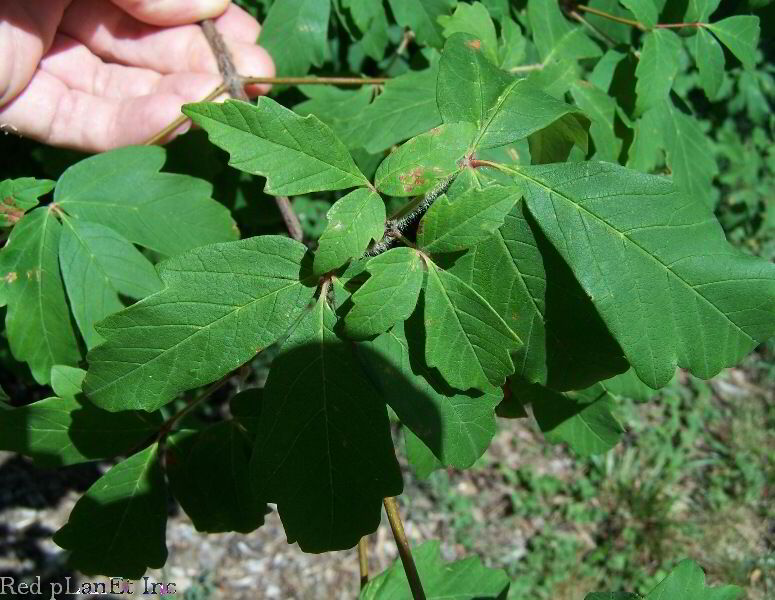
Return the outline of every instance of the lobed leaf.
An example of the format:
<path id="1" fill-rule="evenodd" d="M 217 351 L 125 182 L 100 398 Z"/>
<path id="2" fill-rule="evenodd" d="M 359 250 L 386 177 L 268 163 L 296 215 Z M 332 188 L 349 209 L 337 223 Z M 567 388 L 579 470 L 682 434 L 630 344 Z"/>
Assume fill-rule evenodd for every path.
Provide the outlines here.
<path id="1" fill-rule="evenodd" d="M 353 305 L 345 317 L 345 332 L 354 339 L 364 338 L 385 332 L 394 325 L 407 319 L 415 309 L 424 278 L 424 264 L 417 251 L 411 248 L 401 247 L 392 249 L 369 260 L 366 267 L 371 276 L 351 297 Z"/>
<path id="2" fill-rule="evenodd" d="M 281 195 L 296 195 L 319 191 L 336 190 L 368 185 L 368 181 L 355 164 L 346 147 L 325 124 L 313 115 L 302 117 L 267 97 L 261 97 L 256 106 L 242 101 L 229 100 L 222 104 L 207 102 L 185 105 L 182 111 L 207 132 L 212 143 L 228 152 L 230 156 L 229 164 L 245 172 L 266 177 L 265 193 Z"/>
<path id="3" fill-rule="evenodd" d="M 180 392 L 209 383 L 227 374 L 279 339 L 312 298 L 314 291 L 305 281 L 306 272 L 302 267 L 306 249 L 303 245 L 288 238 L 276 236 L 262 236 L 241 241 L 201 247 L 161 264 L 158 271 L 165 286 L 163 290 L 106 319 L 97 326 L 97 332 L 108 340 L 88 353 L 90 367 L 84 383 L 84 391 L 95 404 L 110 411 L 130 409 L 155 410 L 175 398 Z"/>
<path id="4" fill-rule="evenodd" d="M 361 256 L 372 240 L 377 241 L 381 239 L 385 230 L 386 212 L 384 203 L 380 195 L 368 188 L 359 188 L 335 202 L 327 212 L 327 225 L 319 240 L 314 260 L 313 271 L 316 275 L 323 275 L 341 266 L 350 259 Z"/>
<path id="5" fill-rule="evenodd" d="M 334 332 L 336 317 L 322 294 L 314 308 L 303 317 L 273 362 L 265 388 L 258 434 L 251 465 L 253 486 L 259 496 L 276 503 L 289 542 L 297 542 L 305 552 L 320 552 L 353 547 L 362 536 L 374 532 L 379 524 L 383 497 L 399 495 L 402 490 L 401 473 L 394 454 L 386 408 L 356 362 L 350 346 L 338 339 Z"/>

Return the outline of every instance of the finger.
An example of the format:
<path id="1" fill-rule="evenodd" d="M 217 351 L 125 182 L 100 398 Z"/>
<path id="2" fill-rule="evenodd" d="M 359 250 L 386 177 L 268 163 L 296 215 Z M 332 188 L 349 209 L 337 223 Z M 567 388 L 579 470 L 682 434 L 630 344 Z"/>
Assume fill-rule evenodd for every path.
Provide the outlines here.
<path id="1" fill-rule="evenodd" d="M 214 18 L 224 13 L 231 0 L 111 0 L 120 8 L 140 21 L 159 26 L 167 26 L 193 23 L 209 18 Z"/>
<path id="2" fill-rule="evenodd" d="M 102 98 L 77 90 L 71 90 L 62 82 L 50 74 L 39 70 L 23 92 L 14 100 L 0 110 L 0 121 L 6 129 L 51 145 L 75 148 L 89 152 L 98 152 L 125 145 L 142 143 L 167 125 L 180 115 L 180 108 L 184 99 L 175 94 L 161 93 L 122 100 Z M 176 135 L 186 131 L 190 126 L 190 121 L 176 131 Z"/>
<path id="3" fill-rule="evenodd" d="M 218 73 L 217 62 L 200 27 L 196 25 L 185 25 L 169 28 L 160 28 L 142 23 L 111 4 L 98 0 L 74 0 L 65 13 L 61 26 L 61 31 L 83 43 L 95 54 L 109 61 L 152 69 L 161 73 L 179 72 L 184 71 Z M 251 42 L 243 42 L 247 34 L 255 31 L 257 25 L 248 25 L 245 20 L 245 14 L 232 6 L 224 15 L 215 21 L 216 27 L 222 35 L 233 56 L 235 65 L 239 72 L 248 75 L 270 76 L 274 71 L 273 63 L 266 51 Z"/>
<path id="4" fill-rule="evenodd" d="M 201 73 L 185 73 L 162 75 L 152 70 L 109 63 L 105 63 L 82 44 L 64 35 L 58 34 L 49 52 L 42 60 L 39 68 L 64 83 L 70 90 L 77 90 L 95 96 L 110 99 L 124 99 L 158 93 L 170 93 L 181 97 L 186 101 L 198 101 L 205 97 L 221 83 L 220 75 Z"/>
<path id="5" fill-rule="evenodd" d="M 50 45 L 68 0 L 49 0 L 44 10 L 25 0 L 5 0 L 0 3 L 0 106 L 8 102 L 21 92 L 33 76 L 41 57 Z"/>

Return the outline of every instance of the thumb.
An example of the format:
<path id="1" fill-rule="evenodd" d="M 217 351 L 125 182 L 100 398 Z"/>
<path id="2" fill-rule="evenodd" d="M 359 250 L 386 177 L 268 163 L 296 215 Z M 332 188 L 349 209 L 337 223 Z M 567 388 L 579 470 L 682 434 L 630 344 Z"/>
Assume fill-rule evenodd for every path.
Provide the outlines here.
<path id="1" fill-rule="evenodd" d="M 227 8 L 231 0 L 112 0 L 113 3 L 135 18 L 143 22 L 158 26 L 170 26 L 194 23 L 205 19 L 219 17 Z"/>

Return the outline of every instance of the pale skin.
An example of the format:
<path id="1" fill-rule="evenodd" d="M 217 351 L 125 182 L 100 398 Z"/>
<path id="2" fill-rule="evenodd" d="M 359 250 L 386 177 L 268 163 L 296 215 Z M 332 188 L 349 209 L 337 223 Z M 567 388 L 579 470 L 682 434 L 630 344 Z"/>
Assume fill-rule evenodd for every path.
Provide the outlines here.
<path id="1" fill-rule="evenodd" d="M 231 52 L 237 71 L 247 76 L 273 77 L 274 65 L 266 51 L 255 43 L 261 26 L 247 13 L 227 0 L 0 0 L 0 127 L 6 132 L 32 138 L 47 144 L 95 152 L 131 144 L 143 143 L 179 116 L 182 104 L 203 99 L 221 83 L 216 60 L 197 22 L 212 17 Z M 254 85 L 245 90 L 252 96 L 267 92 L 267 86 Z M 165 141 L 189 129 L 187 123 L 170 135 Z"/>

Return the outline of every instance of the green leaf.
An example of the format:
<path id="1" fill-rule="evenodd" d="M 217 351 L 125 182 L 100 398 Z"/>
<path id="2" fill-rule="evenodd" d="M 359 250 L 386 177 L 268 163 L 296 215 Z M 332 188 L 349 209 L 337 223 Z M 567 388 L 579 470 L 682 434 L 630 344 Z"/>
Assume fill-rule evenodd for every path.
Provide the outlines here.
<path id="1" fill-rule="evenodd" d="M 506 217 L 505 224 L 496 233 L 457 260 L 451 271 L 475 289 L 495 310 L 524 343 L 513 355 L 517 376 L 532 383 L 539 383 L 561 391 L 582 388 L 626 370 L 629 366 L 622 357 L 622 350 L 612 338 L 596 310 L 568 267 L 529 215 L 522 200 Z"/>
<path id="2" fill-rule="evenodd" d="M 709 208 L 714 205 L 713 180 L 718 173 L 718 167 L 713 146 L 706 133 L 701 130 L 696 119 L 682 112 L 670 101 L 666 101 L 659 111 L 661 119 L 661 136 L 664 141 L 667 164 L 670 168 L 676 185 L 690 197 L 699 199 Z"/>
<path id="3" fill-rule="evenodd" d="M 351 147 L 361 145 L 369 153 L 380 153 L 398 143 L 436 127 L 442 123 L 436 100 L 436 89 L 438 73 L 438 63 L 434 63 L 430 68 L 420 71 L 412 71 L 388 80 L 384 86 L 383 92 L 356 119 L 357 131 L 353 132 L 354 138 L 350 141 Z"/>
<path id="4" fill-rule="evenodd" d="M 533 164 L 541 164 L 563 162 L 567 160 L 574 146 L 578 146 L 585 155 L 588 151 L 588 130 L 591 122 L 584 116 L 575 113 L 566 115 L 555 121 L 545 128 L 530 135 L 528 139 L 531 157 Z"/>
<path id="5" fill-rule="evenodd" d="M 518 188 L 494 185 L 481 189 L 473 188 L 457 196 L 453 202 L 445 195 L 440 196 L 431 206 L 420 222 L 417 233 L 417 246 L 431 253 L 442 253 L 463 250 L 474 246 L 488 237 L 503 224 L 504 219 L 520 197 L 521 193 Z"/>
<path id="6" fill-rule="evenodd" d="M 315 254 L 313 270 L 315 274 L 322 275 L 341 266 L 350 259 L 361 256 L 372 240 L 379 241 L 385 232 L 386 213 L 385 206 L 380 195 L 368 188 L 361 188 L 355 190 L 334 203 L 327 214 L 327 225 L 319 240 L 318 248 Z"/>
<path id="7" fill-rule="evenodd" d="M 714 13 L 720 4 L 720 0 L 688 0 L 685 14 L 684 21 L 689 22 L 704 22 L 708 20 L 710 16 Z"/>
<path id="8" fill-rule="evenodd" d="M 81 369 L 64 365 L 56 365 L 52 367 L 50 382 L 55 394 L 60 397 L 74 397 L 82 392 L 82 384 L 87 372 Z"/>
<path id="9" fill-rule="evenodd" d="M 166 542 L 167 494 L 163 471 L 158 461 L 158 445 L 154 444 L 114 466 L 91 486 L 75 505 L 66 524 L 53 537 L 54 542 L 70 552 L 69 563 L 84 574 L 92 575 L 101 574 L 138 580 L 148 568 L 161 568 L 167 560 Z"/>
<path id="10" fill-rule="evenodd" d="M 502 70 L 507 72 L 514 67 L 522 66 L 525 61 L 526 53 L 527 41 L 521 30 L 519 25 L 511 18 L 506 18 L 502 21 L 501 28 L 501 35 L 502 39 L 499 51 L 499 60 L 497 64 Z"/>
<path id="11" fill-rule="evenodd" d="M 476 140 L 475 145 L 477 149 L 482 149 L 498 147 L 526 138 L 532 134 L 548 127 L 558 121 L 564 121 L 564 117 L 581 115 L 576 107 L 557 100 L 539 89 L 529 81 L 523 79 L 510 84 L 488 111 Z"/>
<path id="12" fill-rule="evenodd" d="M 224 421 L 201 431 L 182 431 L 170 437 L 168 441 L 165 463 L 171 491 L 193 523 L 197 531 L 212 533 L 232 531 L 249 533 L 263 524 L 267 506 L 253 492 L 248 482 L 249 466 L 252 444 L 247 432 L 235 421 Z"/>
<path id="13" fill-rule="evenodd" d="M 734 365 L 755 346 L 775 333 L 775 313 L 770 299 L 775 295 L 775 266 L 742 254 L 727 243 L 716 219 L 701 202 L 687 198 L 663 178 L 645 175 L 608 163 L 583 163 L 517 168 L 514 173 L 524 187 L 527 205 L 546 235 L 570 266 L 640 378 L 655 389 L 669 383 L 677 364 L 704 378 L 712 377 L 724 367 Z"/>
<path id="14" fill-rule="evenodd" d="M 206 130 L 212 143 L 230 153 L 229 164 L 245 172 L 266 177 L 265 193 L 280 195 L 296 195 L 319 191 L 336 190 L 368 185 L 368 181 L 355 164 L 346 147 L 325 124 L 313 115 L 302 117 L 267 97 L 260 97 L 257 106 L 241 101 L 230 100 L 222 104 L 207 102 L 184 105 L 183 112 Z"/>
<path id="15" fill-rule="evenodd" d="M 313 309 L 304 316 L 273 362 L 266 385 L 257 441 L 251 465 L 253 486 L 258 495 L 277 505 L 289 542 L 297 542 L 305 552 L 320 552 L 353 547 L 362 536 L 375 531 L 379 523 L 383 497 L 399 495 L 402 490 L 401 474 L 394 453 L 386 408 L 356 362 L 350 345 L 339 340 L 333 331 L 337 319 L 322 296 Z"/>
<path id="16" fill-rule="evenodd" d="M 650 172 L 663 163 L 664 155 L 664 145 L 662 133 L 662 125 L 664 121 L 662 107 L 656 107 L 645 112 L 634 124 L 634 135 L 632 144 L 628 152 L 628 157 L 626 166 L 644 172 Z"/>
<path id="17" fill-rule="evenodd" d="M 479 557 L 474 556 L 450 563 L 441 562 L 440 542 L 434 540 L 413 548 L 412 552 L 418 573 L 428 600 L 493 600 L 505 598 L 510 584 L 509 578 L 504 571 L 483 566 Z M 360 593 L 359 600 L 403 600 L 412 596 L 406 576 L 399 560 L 394 565 L 370 581 Z"/>
<path id="18" fill-rule="evenodd" d="M 543 0 L 528 0 L 527 9 L 527 15 L 533 35 L 533 40 L 538 50 L 540 58 L 546 64 L 552 56 L 573 59 L 597 56 L 601 54 L 600 50 L 586 35 L 582 30 L 574 26 L 565 18 L 560 9 L 559 3 Z"/>
<path id="19" fill-rule="evenodd" d="M 709 99 L 715 99 L 723 82 L 725 61 L 723 50 L 715 37 L 703 28 L 699 28 L 694 38 L 694 55 L 700 75 L 700 83 Z"/>
<path id="20" fill-rule="evenodd" d="M 238 237 L 238 230 L 227 209 L 210 197 L 213 188 L 206 181 L 183 175 L 159 172 L 165 160 L 165 151 L 160 147 L 143 146 L 121 148 L 93 156 L 79 162 L 67 169 L 59 179 L 54 195 L 54 202 L 63 208 L 68 214 L 109 227 L 128 240 L 170 257 L 203 244 L 234 240 Z"/>
<path id="21" fill-rule="evenodd" d="M 40 466 L 55 467 L 114 457 L 136 447 L 158 431 L 162 421 L 158 413 L 149 414 L 130 411 L 111 413 L 100 409 L 81 399 L 71 396 L 52 397 L 3 412 L 0 422 L 0 449 L 20 453 L 30 457 Z M 57 386 L 61 391 L 63 387 L 60 381 Z"/>
<path id="22" fill-rule="evenodd" d="M 234 420 L 238 422 L 249 434 L 251 440 L 255 439 L 257 433 L 258 423 L 261 411 L 263 395 L 263 388 L 248 388 L 238 393 L 232 397 L 229 403 L 230 412 Z"/>
<path id="23" fill-rule="evenodd" d="M 756 50 L 759 44 L 760 32 L 759 17 L 750 15 L 735 15 L 704 26 L 715 34 L 719 39 L 743 65 L 745 69 L 754 70 L 756 61 Z"/>
<path id="24" fill-rule="evenodd" d="M 38 205 L 38 199 L 54 188 L 55 182 L 45 179 L 37 179 L 30 177 L 7 179 L 0 181 L 0 227 L 11 227 L 21 219 L 24 213 Z"/>
<path id="25" fill-rule="evenodd" d="M 407 461 L 418 478 L 425 479 L 433 472 L 443 468 L 443 464 L 439 460 L 427 446 L 407 427 L 403 428 Z"/>
<path id="26" fill-rule="evenodd" d="M 440 61 L 436 95 L 438 107 L 444 123 L 467 122 L 482 125 L 490 108 L 494 105 L 505 88 L 513 81 L 513 77 L 497 68 L 483 53 L 481 40 L 469 34 L 458 33 L 452 35 L 446 42 Z"/>
<path id="27" fill-rule="evenodd" d="M 481 52 L 494 64 L 498 64 L 498 46 L 495 26 L 488 10 L 480 1 L 472 4 L 459 3 L 452 16 L 439 16 L 438 23 L 444 28 L 443 35 L 447 38 L 456 33 L 466 33 L 481 41 Z"/>
<path id="28" fill-rule="evenodd" d="M 277 74 L 281 76 L 293 76 L 304 75 L 308 72 L 311 65 L 321 66 L 326 58 L 327 50 L 327 36 L 330 11 L 330 0 L 275 0 L 263 21 L 258 43 L 266 49 L 273 58 Z"/>
<path id="29" fill-rule="evenodd" d="M 705 582 L 705 575 L 703 571 L 694 561 L 686 559 L 679 563 L 664 580 L 659 583 L 647 596 L 645 600 L 670 600 L 674 598 L 681 598 L 681 600 L 736 600 L 743 596 L 743 590 L 736 586 L 706 587 Z"/>
<path id="30" fill-rule="evenodd" d="M 406 320 L 414 311 L 424 278 L 424 263 L 415 249 L 402 247 L 391 249 L 384 253 L 369 260 L 366 267 L 371 276 L 351 297 L 353 306 L 345 317 L 345 330 L 347 335 L 356 339 L 364 338 L 384 332 L 400 321 Z"/>
<path id="31" fill-rule="evenodd" d="M 682 50 L 681 40 L 675 32 L 665 29 L 659 29 L 645 33 L 640 58 L 635 73 L 637 78 L 636 89 L 636 112 L 641 114 L 667 100 L 679 68 L 679 61 Z"/>
<path id="32" fill-rule="evenodd" d="M 94 324 L 124 307 L 119 297 L 119 293 L 134 299 L 140 299 L 159 290 L 161 283 L 152 263 L 129 242 L 113 230 L 97 223 L 75 219 L 63 218 L 64 225 L 59 246 L 60 268 L 75 319 L 88 348 L 93 347 L 104 341 L 95 331 Z"/>
<path id="33" fill-rule="evenodd" d="M 516 391 L 522 400 L 531 402 L 535 418 L 547 441 L 551 443 L 566 443 L 580 456 L 586 456 L 605 453 L 617 444 L 624 430 L 612 413 L 613 399 L 602 384 L 597 384 L 589 388 L 576 392 L 559 393 L 539 386 L 532 386 L 527 390 Z"/>
<path id="34" fill-rule="evenodd" d="M 293 110 L 301 116 L 314 115 L 330 128 L 339 139 L 344 141 L 351 148 L 359 147 L 357 143 L 353 144 L 354 139 L 361 135 L 362 119 L 361 115 L 370 105 L 373 94 L 373 86 L 362 86 L 355 90 L 346 90 L 326 85 L 301 85 L 298 89 L 310 99 L 296 105 Z M 380 126 L 385 125 L 381 121 Z"/>
<path id="35" fill-rule="evenodd" d="M 650 28 L 657 24 L 659 16 L 659 9 L 653 0 L 620 0 L 620 3 L 627 8 L 633 13 L 637 20 L 644 24 L 645 26 Z"/>
<path id="36" fill-rule="evenodd" d="M 159 265 L 159 273 L 165 285 L 163 290 L 108 318 L 97 326 L 97 331 L 108 341 L 89 352 L 90 367 L 84 383 L 84 391 L 96 405 L 111 411 L 133 408 L 153 411 L 172 400 L 181 392 L 209 383 L 227 374 L 279 339 L 312 298 L 315 289 L 299 279 L 305 275 L 302 266 L 306 248 L 288 237 L 262 236 L 241 241 L 214 245 L 196 249 Z"/>
<path id="37" fill-rule="evenodd" d="M 365 54 L 376 60 L 381 60 L 384 56 L 389 40 L 389 24 L 383 3 L 370 0 L 342 0 L 342 6 L 349 8 L 351 17 L 362 34 L 360 42 Z"/>
<path id="38" fill-rule="evenodd" d="M 8 402 L 11 400 L 10 399 L 6 392 L 0 386 L 0 407 L 4 410 L 10 409 L 9 408 L 9 407 L 4 404 Z"/>
<path id="39" fill-rule="evenodd" d="M 403 27 L 411 29 L 415 34 L 418 43 L 440 48 L 445 43 L 442 34 L 442 29 L 438 22 L 438 16 L 447 15 L 456 4 L 457 0 L 387 0 L 397 23 Z"/>
<path id="40" fill-rule="evenodd" d="M 461 392 L 450 387 L 435 369 L 431 369 L 423 360 L 426 331 L 423 322 L 423 310 L 418 310 L 408 321 L 397 324 L 388 332 L 365 344 L 359 345 L 359 352 L 365 364 L 370 366 L 373 377 L 384 397 L 408 431 L 415 435 L 444 466 L 467 469 L 486 451 L 496 431 L 494 409 L 502 398 L 502 390 L 490 386 L 484 391 Z M 406 445 L 413 445 L 409 436 Z"/>
<path id="41" fill-rule="evenodd" d="M 571 89 L 573 99 L 591 121 L 589 132 L 595 146 L 595 159 L 613 162 L 617 162 L 622 145 L 622 140 L 617 137 L 614 128 L 617 106 L 615 99 L 592 84 L 579 80 Z"/>
<path id="42" fill-rule="evenodd" d="M 453 123 L 443 125 L 410 140 L 388 155 L 379 166 L 375 175 L 375 185 L 379 191 L 388 195 L 401 197 L 422 195 L 448 179 L 462 168 L 461 161 L 469 150 L 477 128 L 472 123 Z"/>
<path id="43" fill-rule="evenodd" d="M 439 368 L 440 373 L 451 386 L 461 390 L 476 388 L 484 391 L 503 384 L 507 376 L 513 373 L 515 368 L 510 355 L 521 346 L 521 341 L 486 300 L 456 276 L 440 269 L 433 263 L 429 261 L 428 278 L 425 294 L 425 311 L 426 339 L 425 355 L 428 366 Z"/>
<path id="44" fill-rule="evenodd" d="M 80 359 L 77 340 L 72 325 L 59 270 L 58 250 L 62 227 L 50 208 L 40 208 L 26 215 L 15 226 L 5 246 L 0 253 L 0 306 L 8 306 L 5 320 L 7 337 L 14 358 L 28 363 L 33 376 L 38 383 L 48 383 L 52 366 L 56 364 L 76 365 Z"/>

